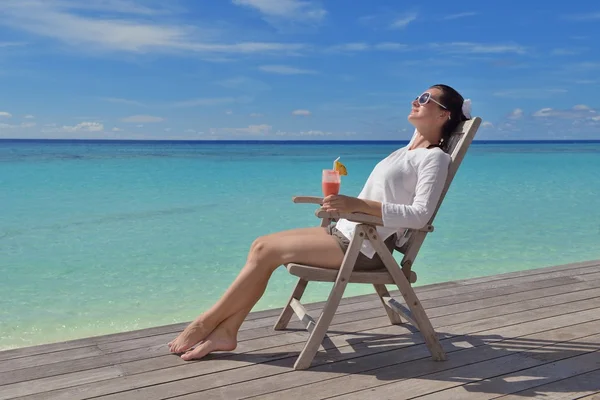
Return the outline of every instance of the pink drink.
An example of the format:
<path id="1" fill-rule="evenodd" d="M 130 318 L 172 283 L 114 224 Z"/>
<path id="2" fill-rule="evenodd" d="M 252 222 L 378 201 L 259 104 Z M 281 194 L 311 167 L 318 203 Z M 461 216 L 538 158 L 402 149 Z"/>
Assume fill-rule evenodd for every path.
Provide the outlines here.
<path id="1" fill-rule="evenodd" d="M 340 176 L 338 172 L 334 170 L 324 169 L 322 176 L 322 190 L 325 197 L 331 195 L 335 195 L 339 194 L 341 182 Z"/>

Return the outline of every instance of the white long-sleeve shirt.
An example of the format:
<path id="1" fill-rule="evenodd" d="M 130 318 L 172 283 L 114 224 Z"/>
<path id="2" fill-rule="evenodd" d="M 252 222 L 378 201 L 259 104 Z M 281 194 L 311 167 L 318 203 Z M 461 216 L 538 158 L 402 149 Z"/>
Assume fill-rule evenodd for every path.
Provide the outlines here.
<path id="1" fill-rule="evenodd" d="M 424 227 L 429 221 L 436 207 L 446 182 L 451 157 L 441 149 L 436 147 L 428 149 L 422 148 L 407 150 L 410 145 L 400 148 L 378 163 L 371 173 L 358 197 L 362 199 L 377 201 L 382 203 L 381 213 L 384 226 L 378 226 L 377 230 L 382 240 L 386 239 L 394 233 L 398 233 L 396 243 L 399 247 L 407 240 L 403 235 L 406 228 L 418 229 Z M 348 238 L 352 239 L 356 223 L 340 218 L 335 227 Z M 365 240 L 360 251 L 371 259 L 376 252 L 369 241 Z"/>

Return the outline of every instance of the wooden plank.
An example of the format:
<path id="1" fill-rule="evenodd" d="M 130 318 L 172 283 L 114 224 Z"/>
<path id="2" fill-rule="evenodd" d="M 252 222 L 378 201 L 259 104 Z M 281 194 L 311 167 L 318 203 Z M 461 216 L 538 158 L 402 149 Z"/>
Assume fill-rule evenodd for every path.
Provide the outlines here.
<path id="1" fill-rule="evenodd" d="M 90 382 L 115 378 L 122 376 L 122 372 L 118 366 L 113 366 L 91 370 L 93 371 L 78 372 L 62 376 L 47 378 L 8 385 L 0 386 L 0 400 L 10 399 L 31 394 L 44 392 L 62 388 L 68 386 L 75 386 L 84 384 Z"/>
<path id="2" fill-rule="evenodd" d="M 291 305 L 292 301 L 296 300 L 299 302 L 308 284 L 308 281 L 302 279 L 298 279 L 297 283 L 286 305 L 284 306 L 278 319 L 274 325 L 274 330 L 284 330 L 288 325 L 295 311 Z"/>
<path id="3" fill-rule="evenodd" d="M 388 315 L 391 324 L 396 325 L 402 324 L 402 320 L 399 314 L 392 309 L 387 303 L 384 299 L 391 297 L 385 285 L 373 284 L 374 289 L 380 299 L 383 306 L 385 310 Z"/>
<path id="4" fill-rule="evenodd" d="M 56 362 L 51 368 L 42 369 L 33 367 L 0 375 L 0 384 L 14 383 L 29 379 L 37 379 L 43 377 L 90 369 L 103 366 L 112 365 L 118 362 L 123 363 L 163 356 L 165 350 L 161 347 L 170 336 L 165 336 L 154 342 L 143 339 L 136 340 L 137 345 L 126 347 L 111 347 L 105 348 L 106 352 L 103 356 L 75 361 Z M 444 316 L 458 314 L 458 319 L 468 318 L 469 314 L 461 315 L 470 311 L 484 309 L 496 303 L 498 308 L 504 304 L 520 304 L 523 300 L 534 299 L 541 295 L 548 297 L 555 297 L 561 294 L 576 292 L 584 293 L 584 290 L 594 287 L 600 287 L 600 282 L 594 281 L 567 285 L 562 285 L 546 289 L 540 289 L 520 293 L 514 297 L 502 295 L 492 298 L 488 298 L 479 302 L 463 303 L 460 297 L 453 298 L 458 304 L 447 304 L 451 300 L 446 300 L 445 306 L 435 308 L 429 311 L 432 317 Z M 157 360 L 143 362 L 144 372 L 152 369 L 156 369 L 183 364 L 176 358 L 169 357 L 161 362 Z M 268 337 L 271 327 L 263 329 L 265 334 L 253 336 L 248 334 L 256 331 L 242 331 L 239 338 L 241 342 L 255 338 Z M 366 315 L 358 313 L 357 315 L 348 315 L 355 318 L 366 319 Z M 335 320 L 336 323 L 343 323 L 349 321 L 338 316 Z M 383 314 L 377 307 L 375 317 Z M 30 362 L 35 363 L 36 357 L 30 357 Z M 539 305 L 535 302 L 531 307 L 535 308 Z M 375 305 L 379 305 L 379 300 L 374 300 Z M 386 326 L 385 322 L 381 320 L 381 325 Z M 373 327 L 368 321 L 369 327 Z M 559 303 L 562 298 L 558 298 Z M 240 348 L 236 352 L 240 352 Z"/>
<path id="5" fill-rule="evenodd" d="M 554 281 L 541 281 L 530 284 L 517 285 L 506 289 L 499 288 L 481 292 L 452 296 L 452 301 L 456 301 L 455 307 L 448 313 L 464 312 L 463 302 L 471 301 L 484 294 L 489 297 L 475 303 L 469 303 L 474 306 L 477 304 L 483 306 L 490 304 L 507 304 L 509 299 L 516 301 L 530 298 L 538 294 L 555 295 L 568 291 L 572 291 L 590 287 L 590 285 L 582 286 L 569 282 L 579 282 L 571 278 L 554 278 Z M 150 347 L 162 345 L 172 338 L 172 333 L 122 341 L 100 344 L 105 353 L 109 353 L 139 349 L 145 349 Z M 48 359 L 42 359 L 40 355 L 29 356 L 30 363 L 41 365 L 52 362 L 56 362 L 77 357 L 70 354 L 71 351 L 79 355 L 79 348 L 53 352 Z M 270 328 L 272 319 L 263 320 L 263 329 L 241 330 L 239 337 L 240 341 L 261 337 L 266 337 L 274 334 Z M 373 296 L 373 300 L 357 304 L 339 307 L 337 311 L 345 311 L 340 314 L 358 311 L 365 308 L 374 310 L 379 309 L 379 300 Z M 427 301 L 423 301 L 424 307 L 431 308 L 441 305 L 446 306 L 453 303 L 448 298 L 434 299 Z M 5 363 L 7 369 L 18 369 L 11 362 Z M 301 328 L 301 324 L 291 324 L 290 329 Z M 521 292 L 525 288 L 533 289 L 538 287 L 542 289 Z M 587 275 L 587 276 L 600 278 L 600 273 Z M 60 365 L 51 370 L 61 371 Z M 490 296 L 497 296 L 501 294 L 502 298 L 495 298 Z M 516 296 L 506 296 L 518 292 Z M 357 313 L 357 317 L 366 318 Z M 472 306 L 469 310 L 477 308 Z M 150 357 L 151 352 L 147 352 Z"/>
<path id="6" fill-rule="evenodd" d="M 146 364 L 148 364 L 147 361 Z"/>
<path id="7" fill-rule="evenodd" d="M 40 367 L 41 365 L 45 365 L 62 361 L 65 362 L 70 362 L 74 360 L 82 359 L 99 356 L 103 353 L 97 346 L 90 346 L 86 347 L 76 348 L 62 354 L 47 353 L 36 356 L 24 357 L 0 362 L 0 384 L 2 384 L 1 373 L 35 367 Z"/>
<path id="8" fill-rule="evenodd" d="M 598 394 L 596 394 L 589 396 L 579 398 L 578 400 L 600 400 L 600 393 Z"/>
<path id="9" fill-rule="evenodd" d="M 139 351 L 133 351 L 125 349 L 108 349 L 107 352 L 112 354 L 115 351 L 126 351 L 121 355 L 112 356 L 108 354 L 102 357 L 97 357 L 90 360 L 82 360 L 75 363 L 69 362 L 58 363 L 47 369 L 32 368 L 7 374 L 0 374 L 0 384 L 12 383 L 22 381 L 28 379 L 33 379 L 65 373 L 84 370 L 102 366 L 111 365 L 117 361 L 124 362 L 153 357 L 160 353 L 160 349 L 154 348 L 164 343 L 169 338 L 166 336 L 155 343 L 150 342 L 140 343 L 136 346 L 129 346 Z M 497 303 L 501 304 L 506 303 L 511 299 L 509 296 L 502 296 L 488 299 L 483 302 L 451 305 L 446 305 L 445 308 L 452 308 L 453 313 L 461 313 L 473 309 L 477 309 L 476 305 L 486 306 L 485 301 L 491 304 Z M 552 296 L 565 292 L 580 290 L 591 286 L 593 282 L 590 283 L 586 282 L 572 285 L 556 286 L 549 289 L 539 289 L 537 293 Z M 512 300 L 517 301 L 523 300 L 537 295 L 536 291 L 522 292 L 517 297 L 513 297 Z M 254 336 L 246 334 L 256 331 L 243 331 L 239 333 L 241 341 Z M 157 368 L 166 367 L 161 363 L 143 363 L 146 368 L 152 367 Z M 439 314 L 444 315 L 441 308 L 439 311 L 433 310 L 432 317 Z M 268 327 L 263 335 L 268 336 L 270 329 Z M 36 357 L 32 357 L 30 362 L 35 362 Z M 171 364 L 165 366 L 172 366 L 173 360 L 170 359 Z M 452 300 L 460 300 L 458 296 Z M 379 304 L 376 299 L 375 304 Z M 471 307 L 464 307 L 468 305 Z"/>
<path id="10" fill-rule="evenodd" d="M 5 385 L 51 377 L 74 373 L 82 373 L 87 370 L 93 376 L 93 370 L 99 368 L 106 367 L 143 359 L 148 363 L 152 363 L 152 357 L 164 356 L 167 351 L 164 347 L 153 346 L 153 347 L 144 348 L 98 356 L 91 358 L 82 358 L 74 360 L 68 360 L 51 364 L 8 371 L 0 374 L 0 385 Z"/>
<path id="11" fill-rule="evenodd" d="M 188 322 L 169 325 L 104 335 L 59 342 L 9 350 L 0 351 L 0 360 L 36 355 L 78 347 L 84 347 L 100 343 L 108 343 L 114 341 L 123 341 L 168 333 L 175 333 L 184 329 Z M 557 266 L 539 268 L 480 278 L 476 278 L 484 283 L 490 280 L 496 280 L 500 275 L 507 278 L 520 276 L 535 275 L 543 276 L 545 272 L 569 270 L 575 274 L 583 274 L 586 267 L 600 266 L 600 260 L 566 264 Z M 443 282 L 414 288 L 419 293 L 427 291 L 435 291 L 442 288 L 456 287 L 463 283 L 467 283 L 469 279 L 457 281 Z M 249 315 L 247 321 L 275 316 L 281 310 L 270 310 L 256 311 Z M 342 304 L 350 304 L 374 297 L 372 294 L 348 297 L 342 300 Z M 325 302 L 316 302 L 306 306 L 308 310 L 315 310 L 322 307 Z M 585 269 L 580 271 L 579 267 Z"/>
<path id="12" fill-rule="evenodd" d="M 315 320 L 310 315 L 304 306 L 299 301 L 295 299 L 291 299 L 290 306 L 298 318 L 306 328 L 308 332 L 312 332 L 315 326 Z"/>
<path id="13" fill-rule="evenodd" d="M 530 276 L 542 276 L 547 273 L 551 273 L 563 271 L 570 272 L 577 274 L 583 269 L 587 267 L 596 268 L 600 267 L 600 260 L 592 260 L 588 261 L 585 261 L 560 265 L 549 267 L 543 267 L 526 270 L 515 271 L 507 273 L 497 274 L 475 278 L 469 278 L 456 281 L 459 285 L 475 285 L 481 283 L 487 283 L 492 281 L 509 279 Z"/>
<path id="14" fill-rule="evenodd" d="M 15 358 L 31 356 L 37 356 L 41 354 L 73 349 L 79 347 L 86 347 L 97 344 L 121 342 L 161 335 L 170 335 L 177 334 L 187 326 L 188 322 L 145 329 L 92 337 L 9 350 L 0 352 L 0 361 Z M 579 276 L 600 271 L 600 260 L 568 264 L 564 265 L 510 273 L 501 275 L 507 278 L 536 277 L 524 282 L 510 282 L 504 286 L 509 286 L 530 282 L 539 283 L 543 280 L 556 278 L 557 276 L 548 276 L 547 272 L 555 271 L 562 272 L 562 276 L 571 279 L 570 277 Z M 430 297 L 425 292 L 438 293 L 448 296 L 453 296 L 459 293 L 473 293 L 501 287 L 495 282 L 497 276 L 478 278 L 481 282 L 467 289 L 459 287 L 469 280 L 438 283 L 414 288 L 421 301 Z M 271 319 L 278 314 L 281 310 L 266 310 L 252 313 L 242 327 L 242 329 L 254 328 L 254 320 L 267 319 L 269 324 L 275 322 Z M 372 300 L 376 299 L 376 295 L 367 295 L 355 296 L 343 299 L 341 303 L 348 305 L 361 302 L 367 299 Z M 319 302 L 306 305 L 308 311 L 315 310 L 319 311 L 325 302 Z"/>
<path id="15" fill-rule="evenodd" d="M 507 351 L 507 355 L 483 361 L 477 361 L 461 367 L 425 375 L 378 386 L 373 391 L 373 387 L 367 392 L 363 390 L 345 395 L 334 397 L 341 400 L 364 399 L 366 395 L 375 393 L 378 399 L 390 399 L 399 400 L 417 397 L 421 398 L 462 399 L 467 397 L 451 397 L 456 393 L 445 389 L 461 387 L 465 382 L 488 379 L 515 371 L 560 361 L 566 358 L 571 358 L 578 354 L 582 355 L 582 359 L 586 364 L 598 360 L 599 352 L 592 352 L 588 346 L 577 347 L 577 341 L 572 342 L 573 346 L 567 351 L 552 351 L 552 345 L 544 336 L 542 343 L 549 343 L 544 347 L 528 347 L 523 351 Z M 586 342 L 600 345 L 600 334 L 585 337 Z M 487 398 L 479 392 L 470 398 Z M 469 393 L 464 391 L 459 394 L 464 395 Z M 486 346 L 485 350 L 494 349 Z"/>
<path id="16" fill-rule="evenodd" d="M 506 393 L 512 393 L 537 386 L 543 383 L 548 383 L 600 369 L 600 334 L 577 341 L 568 342 L 573 346 L 567 349 L 548 349 L 544 352 L 532 352 L 526 356 L 536 359 L 534 363 L 545 362 L 541 365 L 502 375 L 496 375 L 500 371 L 494 370 L 493 365 L 484 365 L 470 380 L 474 382 L 425 396 L 421 399 L 435 400 L 452 400 L 491 399 Z M 594 351 L 584 343 L 580 347 L 576 345 L 581 341 L 586 339 L 590 342 L 593 338 L 596 350 Z M 600 382 L 596 381 L 593 385 L 596 391 L 600 388 Z M 511 369 L 517 369 L 525 365 L 511 366 Z M 494 373 L 495 376 L 487 378 Z M 486 373 L 483 372 L 485 366 Z"/>
<path id="17" fill-rule="evenodd" d="M 393 380 L 454 368 L 458 366 L 471 364 L 478 361 L 510 356 L 510 351 L 518 352 L 523 350 L 522 346 L 514 346 L 510 343 L 503 345 L 502 339 L 497 338 L 491 332 L 480 340 L 474 340 L 468 336 L 442 341 L 452 356 L 444 363 L 430 362 L 425 345 L 407 347 L 363 357 L 352 363 L 339 363 L 323 365 L 311 371 L 296 373 L 285 373 L 265 378 L 247 381 L 198 392 L 198 385 L 195 390 L 190 384 L 186 389 L 195 391 L 177 399 L 184 400 L 197 396 L 206 399 L 257 397 L 264 400 L 283 399 L 302 399 L 325 398 L 331 396 L 335 389 L 342 392 L 351 392 L 354 387 L 362 388 L 361 383 L 356 383 L 354 379 L 369 378 L 371 382 L 381 385 Z M 552 343 L 552 339 L 578 338 L 587 334 L 595 333 L 600 326 L 600 320 L 594 323 L 578 325 L 578 330 L 562 328 L 526 336 L 524 338 L 530 338 L 530 348 L 538 347 Z M 361 391 L 361 399 L 380 398 L 378 391 Z M 454 345 L 462 341 L 472 341 L 472 347 L 464 349 Z M 126 400 L 143 399 L 137 395 L 127 394 Z M 382 365 L 393 365 L 393 368 L 373 369 Z M 343 374 L 345 379 L 334 379 Z M 146 400 L 157 399 L 151 395 Z M 177 390 L 171 385 L 170 390 Z M 154 390 L 162 390 L 155 386 Z M 275 391 L 286 387 L 285 390 Z M 397 391 L 403 391 L 400 387 Z"/>
<path id="18" fill-rule="evenodd" d="M 523 342 L 542 345 L 553 338 L 564 340 L 596 333 L 600 320 L 589 322 L 577 323 L 597 316 L 597 309 L 586 312 L 559 316 L 521 324 L 517 327 L 511 326 L 503 327 L 440 340 L 451 355 L 445 363 L 432 363 L 427 359 L 415 360 L 408 350 L 402 348 L 379 354 L 364 356 L 355 361 L 363 368 L 355 370 L 350 374 L 335 365 L 326 365 L 312 370 L 312 375 L 277 375 L 277 383 L 261 380 L 261 384 L 269 384 L 272 390 L 277 388 L 280 390 L 267 395 L 260 395 L 264 400 L 282 398 L 288 400 L 310 398 L 327 398 L 363 390 L 363 398 L 378 397 L 370 395 L 378 386 L 432 372 L 432 368 L 439 370 L 448 369 L 470 364 L 485 356 L 489 351 L 492 356 L 498 355 L 499 349 L 510 349 L 511 345 L 514 351 L 523 350 Z M 485 350 L 486 345 L 492 350 Z M 249 391 L 248 385 L 245 391 Z"/>
<path id="19" fill-rule="evenodd" d="M 515 392 L 510 395 L 496 397 L 503 400 L 522 400 L 525 398 L 531 398 L 538 397 L 547 400 L 564 400 L 571 399 L 590 398 L 595 394 L 600 392 L 600 368 L 589 372 L 533 387 Z"/>
<path id="20" fill-rule="evenodd" d="M 44 393 L 37 397 L 30 398 L 51 399 L 76 399 L 108 394 L 126 390 L 137 389 L 141 387 L 174 381 L 204 374 L 208 368 L 211 372 L 215 372 L 214 363 L 200 362 L 173 368 L 166 369 L 108 381 L 94 383 L 51 393 Z M 499 316 L 488 319 L 487 329 L 509 325 L 515 326 L 533 319 L 540 319 L 562 313 L 570 313 L 580 310 L 582 306 L 600 307 L 600 298 L 592 301 L 588 300 L 578 303 L 570 303 L 539 310 L 528 311 L 521 314 L 505 316 L 504 319 Z M 445 335 L 460 335 L 466 332 L 477 332 L 477 329 L 485 329 L 486 324 L 478 323 L 480 321 L 471 321 L 467 323 L 445 328 Z M 344 338 L 343 343 L 336 343 L 336 347 L 346 343 L 346 354 L 338 355 L 350 358 L 361 356 L 346 342 L 357 343 L 366 337 L 360 333 Z M 237 360 L 253 362 L 257 354 L 259 358 L 256 362 L 263 362 L 265 354 L 264 349 L 251 355 L 236 355 Z M 272 349 L 271 356 L 280 357 L 280 351 L 297 352 L 301 347 L 302 341 L 286 348 Z M 295 358 L 295 354 L 287 358 L 288 362 L 278 364 L 288 371 L 291 363 Z M 385 327 L 381 329 L 397 329 L 401 327 L 390 326 L 386 316 L 380 318 Z M 263 364 L 256 370 L 264 377 L 268 372 Z M 148 361 L 139 361 L 137 368 L 147 368 Z M 348 323 L 354 332 L 356 325 L 366 321 Z M 129 363 L 120 365 L 123 371 L 127 373 Z M 236 369 L 230 373 L 236 376 L 240 376 L 240 370 Z M 328 362 L 326 358 L 320 358 L 319 363 Z M 594 308 L 593 315 L 597 315 L 598 310 Z M 177 359 L 176 357 L 166 356 L 171 360 Z M 228 374 L 221 372 L 219 378 Z M 388 333 L 388 337 L 394 333 L 390 330 Z M 344 330 L 342 323 L 338 329 Z M 371 324 L 365 324 L 366 328 Z M 587 318 L 591 318 L 588 314 Z"/>
<path id="21" fill-rule="evenodd" d="M 402 304 L 395 299 L 391 297 L 382 297 L 382 301 L 395 313 L 403 317 L 415 327 L 418 328 L 418 323 L 414 319 L 411 311 Z"/>

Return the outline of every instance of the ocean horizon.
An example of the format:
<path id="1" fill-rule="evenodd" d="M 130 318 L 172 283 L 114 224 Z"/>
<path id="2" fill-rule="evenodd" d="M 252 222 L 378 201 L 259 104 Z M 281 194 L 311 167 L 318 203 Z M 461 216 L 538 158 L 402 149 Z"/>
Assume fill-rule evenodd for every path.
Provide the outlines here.
<path id="1" fill-rule="evenodd" d="M 292 204 L 292 195 L 321 195 L 321 173 L 338 155 L 349 170 L 343 179 L 341 193 L 356 197 L 374 165 L 409 140 L 379 141 L 237 141 L 0 139 L 0 275 L 0 350 L 189 321 L 218 299 L 243 266 L 250 244 L 258 236 L 282 230 L 319 225 L 312 205 Z M 600 140 L 528 140 L 518 141 L 474 140 L 434 222 L 436 230 L 428 236 L 413 266 L 419 278 L 415 286 L 596 259 L 600 259 L 600 223 L 596 204 L 600 190 Z M 284 306 L 296 280 L 279 267 L 254 311 Z M 331 284 L 310 283 L 305 294 L 306 302 L 325 300 Z M 350 284 L 344 296 L 372 293 L 368 285 Z"/>
<path id="2" fill-rule="evenodd" d="M 368 143 L 377 144 L 408 144 L 411 139 L 397 140 L 321 140 L 308 139 L 304 140 L 300 139 L 294 140 L 240 140 L 234 139 L 224 140 L 220 139 L 210 140 L 197 140 L 183 139 L 179 140 L 155 139 L 87 139 L 83 138 L 75 139 L 47 139 L 43 138 L 35 139 L 9 138 L 0 138 L 0 142 L 29 142 L 50 143 L 54 142 L 75 143 L 83 142 L 94 143 L 182 143 L 186 144 L 191 143 L 200 143 L 204 144 L 215 143 L 221 143 L 242 144 L 249 143 L 258 144 L 262 143 L 285 144 L 293 144 L 297 143 L 302 144 L 364 144 Z M 511 140 L 496 140 L 486 139 L 482 140 L 474 139 L 472 144 L 578 144 L 576 143 L 589 144 L 600 143 L 600 139 L 596 140 L 590 139 L 555 139 L 539 140 L 533 139 Z"/>

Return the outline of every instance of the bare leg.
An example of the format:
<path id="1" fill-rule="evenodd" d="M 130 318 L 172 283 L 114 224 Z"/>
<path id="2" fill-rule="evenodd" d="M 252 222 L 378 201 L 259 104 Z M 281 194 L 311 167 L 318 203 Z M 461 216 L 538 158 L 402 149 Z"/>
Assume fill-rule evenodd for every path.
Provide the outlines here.
<path id="1" fill-rule="evenodd" d="M 253 244 L 249 253 L 246 265 L 219 301 L 188 326 L 174 341 L 169 343 L 170 350 L 174 353 L 183 353 L 204 339 L 208 342 L 209 335 L 215 330 L 215 335 L 211 335 L 211 345 L 203 348 L 214 348 L 218 339 L 227 336 L 222 332 L 226 329 L 236 336 L 240 325 L 264 292 L 270 277 L 276 268 L 283 264 L 294 262 L 320 266 L 328 268 L 339 268 L 343 260 L 344 255 L 339 246 L 336 239 L 329 235 L 323 227 L 292 230 L 273 234 L 258 238 Z M 229 321 L 217 330 L 221 323 L 238 313 L 235 318 Z M 218 347 L 232 347 L 222 345 Z"/>

